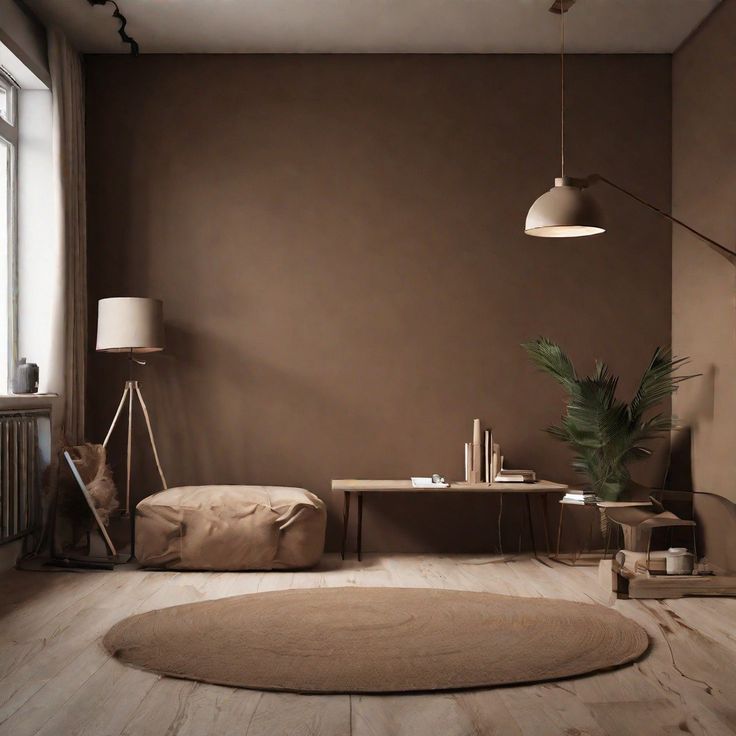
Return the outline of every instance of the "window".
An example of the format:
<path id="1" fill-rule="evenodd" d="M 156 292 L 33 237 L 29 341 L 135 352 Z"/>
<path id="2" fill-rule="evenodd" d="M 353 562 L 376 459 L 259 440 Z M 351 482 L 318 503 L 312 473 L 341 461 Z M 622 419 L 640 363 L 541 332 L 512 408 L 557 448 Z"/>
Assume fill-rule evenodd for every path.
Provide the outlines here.
<path id="1" fill-rule="evenodd" d="M 11 79 L 0 71 L 0 394 L 8 391 L 12 369 L 17 357 L 17 320 L 16 315 L 17 289 L 17 226 L 16 222 L 17 204 L 17 156 L 18 140 L 17 111 L 18 89 Z"/>

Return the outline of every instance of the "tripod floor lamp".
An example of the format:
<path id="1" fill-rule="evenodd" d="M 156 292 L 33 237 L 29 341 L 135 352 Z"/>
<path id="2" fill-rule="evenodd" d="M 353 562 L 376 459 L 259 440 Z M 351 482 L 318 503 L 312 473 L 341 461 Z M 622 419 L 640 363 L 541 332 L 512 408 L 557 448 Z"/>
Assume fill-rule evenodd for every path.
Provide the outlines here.
<path id="1" fill-rule="evenodd" d="M 98 304 L 97 351 L 128 354 L 129 374 L 124 386 L 121 399 L 103 444 L 106 448 L 127 402 L 127 430 L 126 491 L 123 512 L 132 516 L 130 495 L 131 477 L 133 410 L 134 401 L 138 402 L 142 410 L 154 458 L 164 490 L 168 487 L 159 458 L 149 415 L 138 381 L 133 379 L 133 364 L 146 365 L 143 361 L 136 358 L 136 354 L 162 351 L 164 346 L 163 323 L 163 306 L 160 300 L 148 298 L 126 297 L 102 298 Z"/>

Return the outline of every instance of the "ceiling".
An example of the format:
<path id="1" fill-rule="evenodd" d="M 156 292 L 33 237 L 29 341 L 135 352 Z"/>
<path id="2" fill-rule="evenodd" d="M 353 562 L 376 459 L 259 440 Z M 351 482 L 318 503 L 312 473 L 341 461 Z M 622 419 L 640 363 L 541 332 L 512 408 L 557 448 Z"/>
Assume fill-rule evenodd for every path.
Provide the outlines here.
<path id="1" fill-rule="evenodd" d="M 143 53 L 551 53 L 559 49 L 559 16 L 547 12 L 553 0 L 116 0 L 128 21 L 127 32 L 137 40 Z M 566 16 L 568 50 L 580 53 L 668 53 L 674 51 L 718 4 L 721 0 L 579 0 Z M 117 35 L 118 22 L 112 17 L 113 5 L 91 7 L 87 0 L 24 0 L 44 23 L 61 26 L 80 51 L 94 53 L 127 53 L 128 49 Z"/>

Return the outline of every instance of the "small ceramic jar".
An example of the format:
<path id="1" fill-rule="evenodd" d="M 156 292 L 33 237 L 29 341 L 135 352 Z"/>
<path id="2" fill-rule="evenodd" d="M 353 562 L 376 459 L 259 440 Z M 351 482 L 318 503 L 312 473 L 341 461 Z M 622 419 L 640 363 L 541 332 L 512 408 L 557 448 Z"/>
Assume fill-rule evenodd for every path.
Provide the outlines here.
<path id="1" fill-rule="evenodd" d="M 669 575 L 688 575 L 693 573 L 693 554 L 689 552 L 686 548 L 679 547 L 677 548 L 673 547 L 668 549 L 665 556 L 666 560 L 666 573 Z"/>

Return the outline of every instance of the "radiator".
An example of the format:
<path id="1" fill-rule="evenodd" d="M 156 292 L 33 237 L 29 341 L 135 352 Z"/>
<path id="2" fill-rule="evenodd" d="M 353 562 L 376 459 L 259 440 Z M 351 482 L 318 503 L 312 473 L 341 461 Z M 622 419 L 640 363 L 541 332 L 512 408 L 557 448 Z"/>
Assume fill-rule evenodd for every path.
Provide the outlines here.
<path id="1" fill-rule="evenodd" d="M 40 511 L 39 433 L 39 420 L 44 417 L 44 413 L 29 410 L 13 412 L 4 411 L 0 412 L 0 544 L 27 535 L 37 528 Z"/>

